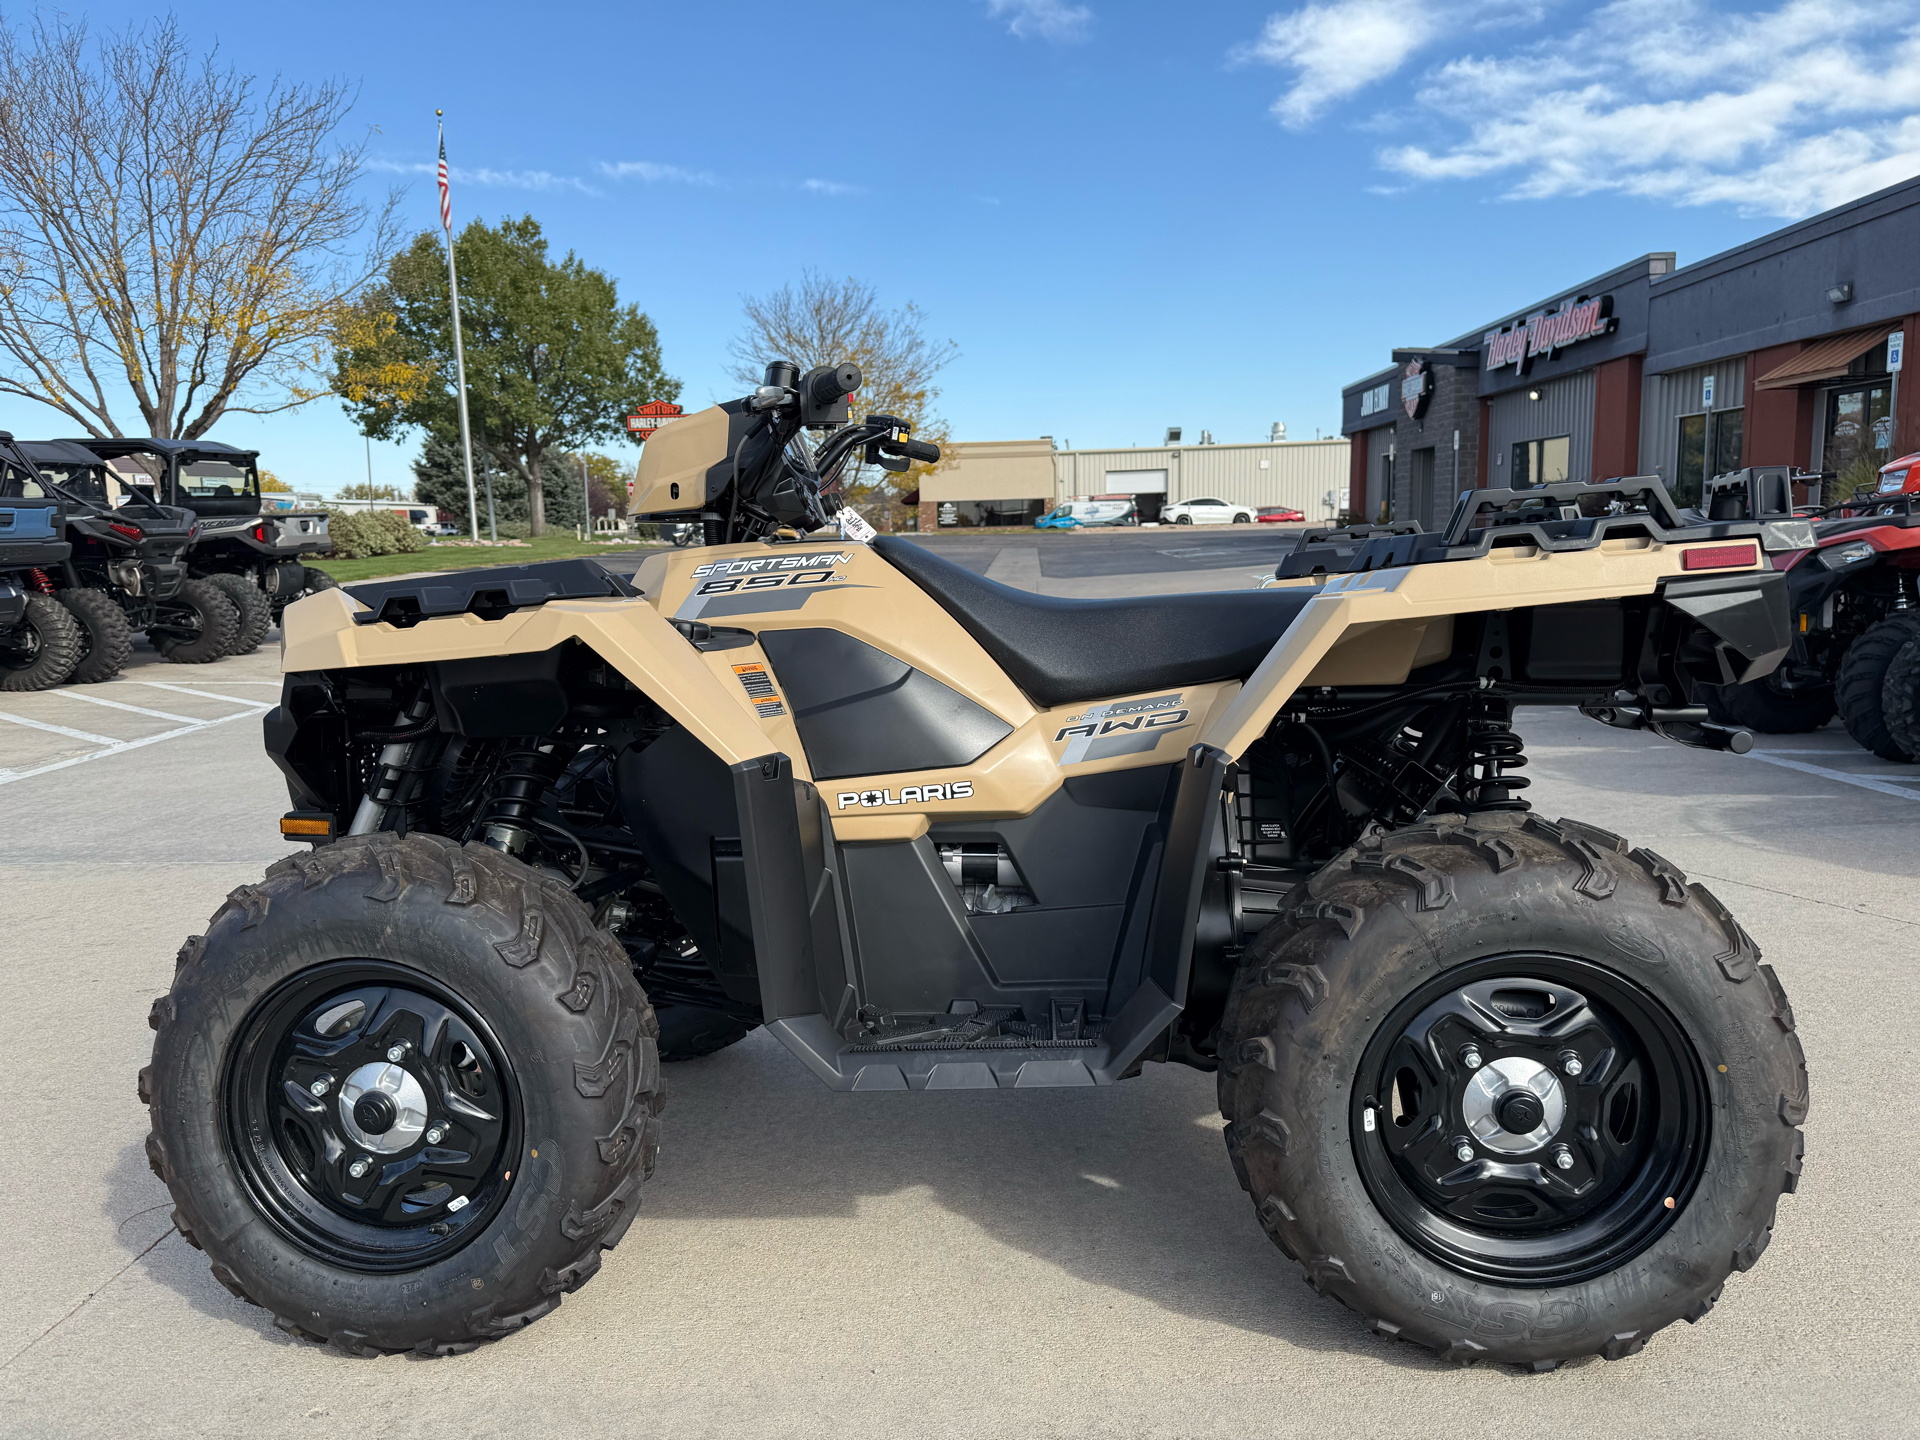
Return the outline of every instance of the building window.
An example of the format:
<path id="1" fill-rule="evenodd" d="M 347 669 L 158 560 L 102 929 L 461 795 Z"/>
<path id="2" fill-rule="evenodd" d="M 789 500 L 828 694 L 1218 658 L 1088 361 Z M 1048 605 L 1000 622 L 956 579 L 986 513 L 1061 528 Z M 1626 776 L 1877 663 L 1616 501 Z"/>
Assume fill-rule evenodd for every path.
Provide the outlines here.
<path id="1" fill-rule="evenodd" d="M 1892 458 L 1893 422 L 1890 406 L 1891 388 L 1887 381 L 1859 388 L 1832 391 L 1828 394 L 1820 469 L 1836 473 L 1833 494 L 1839 497 L 1851 496 L 1858 488 L 1874 486 L 1879 468 Z"/>
<path id="2" fill-rule="evenodd" d="M 1361 397 L 1360 414 L 1364 417 L 1386 411 L 1389 405 L 1390 383 L 1384 383 L 1362 393 Z"/>
<path id="3" fill-rule="evenodd" d="M 1570 437 L 1562 436 L 1514 443 L 1511 448 L 1510 489 L 1522 489 L 1566 481 L 1568 477 Z"/>
<path id="4" fill-rule="evenodd" d="M 1705 476 L 1720 475 L 1740 468 L 1743 445 L 1744 409 L 1736 409 L 1680 417 L 1673 497 L 1678 506 L 1699 507 Z"/>

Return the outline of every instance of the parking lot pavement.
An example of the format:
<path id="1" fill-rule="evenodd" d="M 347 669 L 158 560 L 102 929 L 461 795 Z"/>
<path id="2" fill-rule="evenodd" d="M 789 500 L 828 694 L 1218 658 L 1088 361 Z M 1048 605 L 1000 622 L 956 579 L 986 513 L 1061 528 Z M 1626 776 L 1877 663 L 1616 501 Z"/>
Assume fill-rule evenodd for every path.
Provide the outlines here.
<path id="1" fill-rule="evenodd" d="M 245 718 L 0 784 L 0 1013 L 8 1021 L 8 1080 L 1 1106 L 0 1433 L 51 1434 L 1325 1435 L 1917 1435 L 1916 1346 L 1916 771 L 1867 758 L 1836 729 L 1764 741 L 1767 757 L 1694 752 L 1557 711 L 1522 711 L 1536 809 L 1617 830 L 1685 868 L 1733 909 L 1783 977 L 1806 1045 L 1813 1097 L 1801 1191 L 1783 1202 L 1771 1249 L 1698 1326 L 1674 1325 L 1630 1361 L 1581 1363 L 1546 1376 L 1446 1367 L 1424 1352 L 1379 1340 L 1335 1303 L 1317 1298 L 1262 1234 L 1225 1158 L 1211 1077 L 1173 1066 L 1100 1090 L 830 1094 L 763 1033 L 706 1060 L 669 1068 L 666 1146 L 639 1219 L 596 1281 L 526 1333 L 460 1358 L 355 1360 L 291 1340 L 224 1290 L 170 1226 L 167 1195 L 147 1169 L 133 1075 L 148 1055 L 147 1005 L 167 987 L 178 943 L 285 848 L 273 830 L 285 792 Z M 225 696 L 268 697 L 272 655 L 198 668 L 143 665 L 131 674 Z M 56 721 L 105 739 L 183 724 L 69 701 Z M 104 697 L 197 718 L 220 710 L 200 697 L 105 686 Z M 61 702 L 54 693 L 0 700 L 0 708 L 38 720 Z M 0 765 L 43 742 L 0 724 Z"/>

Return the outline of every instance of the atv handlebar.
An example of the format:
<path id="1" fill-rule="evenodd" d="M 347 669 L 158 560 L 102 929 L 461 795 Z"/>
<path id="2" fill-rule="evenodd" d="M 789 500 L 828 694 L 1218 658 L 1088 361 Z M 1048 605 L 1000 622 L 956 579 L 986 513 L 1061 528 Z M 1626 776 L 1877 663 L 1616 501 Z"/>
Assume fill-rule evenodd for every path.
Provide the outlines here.
<path id="1" fill-rule="evenodd" d="M 857 390 L 861 384 L 862 374 L 858 366 L 851 362 L 844 362 L 831 371 L 815 376 L 810 387 L 811 397 L 815 404 L 821 406 L 831 405 Z"/>

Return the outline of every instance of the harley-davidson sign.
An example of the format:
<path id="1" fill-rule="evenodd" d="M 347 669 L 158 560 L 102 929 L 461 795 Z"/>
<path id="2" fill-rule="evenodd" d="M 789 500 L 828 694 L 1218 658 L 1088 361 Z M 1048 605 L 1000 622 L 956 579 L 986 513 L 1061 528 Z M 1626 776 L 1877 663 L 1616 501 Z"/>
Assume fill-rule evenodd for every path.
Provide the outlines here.
<path id="1" fill-rule="evenodd" d="M 1410 419 L 1419 420 L 1424 413 L 1433 390 L 1433 372 L 1419 357 L 1407 361 L 1403 369 L 1400 392 L 1402 406 Z"/>
<path id="2" fill-rule="evenodd" d="M 1526 373 L 1533 358 L 1542 354 L 1550 357 L 1566 346 L 1611 332 L 1615 327 L 1610 296 L 1570 298 L 1558 311 L 1542 311 L 1506 329 L 1489 330 L 1484 337 L 1487 353 L 1483 370 L 1492 371 L 1513 364 L 1518 373 Z"/>

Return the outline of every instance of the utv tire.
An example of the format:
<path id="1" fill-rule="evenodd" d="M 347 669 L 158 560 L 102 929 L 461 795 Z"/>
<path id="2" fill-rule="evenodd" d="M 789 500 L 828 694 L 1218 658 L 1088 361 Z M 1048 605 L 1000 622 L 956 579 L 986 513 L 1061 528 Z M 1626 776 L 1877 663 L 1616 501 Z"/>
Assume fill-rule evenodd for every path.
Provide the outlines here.
<path id="1" fill-rule="evenodd" d="M 235 606 L 239 619 L 238 633 L 231 654 L 244 655 L 254 652 L 270 630 L 274 619 L 270 602 L 264 592 L 248 578 L 237 574 L 220 573 L 205 577 Z"/>
<path id="2" fill-rule="evenodd" d="M 1921 699 L 1921 640 L 1910 638 L 1895 655 L 1884 681 L 1882 697 L 1883 718 L 1891 737 L 1910 761 L 1921 753 L 1921 727 L 1917 723 L 1917 706 Z"/>
<path id="3" fill-rule="evenodd" d="M 1771 734 L 1799 734 L 1819 729 L 1836 715 L 1835 689 L 1825 684 L 1788 692 L 1777 687 L 1775 674 L 1745 683 L 1709 688 L 1707 705 L 1716 723 L 1744 727 L 1752 731 Z"/>
<path id="4" fill-rule="evenodd" d="M 662 1063 L 689 1061 L 712 1054 L 742 1040 L 754 1027 L 725 1013 L 694 1006 L 663 1004 L 656 1007 L 659 1030 L 659 1050 Z"/>
<path id="5" fill-rule="evenodd" d="M 18 628 L 0 643 L 0 692 L 40 691 L 59 684 L 69 678 L 81 655 L 85 641 L 80 627 L 70 612 L 51 596 L 33 595 L 27 598 L 25 614 Z"/>
<path id="6" fill-rule="evenodd" d="M 161 622 L 148 629 L 147 636 L 168 661 L 186 664 L 208 664 L 232 653 L 241 625 L 240 611 L 218 586 L 206 579 L 187 579 L 171 600 L 159 603 Z"/>
<path id="7" fill-rule="evenodd" d="M 73 683 L 88 684 L 103 682 L 120 673 L 131 654 L 133 633 L 124 611 L 110 596 L 100 591 L 68 588 L 57 592 L 56 598 L 72 613 L 81 630 L 81 655 L 69 678 Z"/>
<path id="8" fill-rule="evenodd" d="M 1844 724 L 1857 743 L 1883 759 L 1900 762 L 1916 760 L 1914 715 L 1916 675 L 1914 657 L 1917 634 L 1921 634 L 1921 615 L 1908 611 L 1895 613 L 1874 624 L 1852 643 L 1841 660 L 1835 692 Z M 1893 718 L 1887 711 L 1884 696 L 1891 688 L 1901 692 Z M 1896 679 L 1903 668 L 1896 664 L 1905 649 L 1908 654 L 1904 678 Z"/>
<path id="9" fill-rule="evenodd" d="M 1715 898 L 1657 855 L 1580 823 L 1503 813 L 1413 827 L 1348 851 L 1298 889 L 1242 960 L 1223 1019 L 1218 1082 L 1230 1157 L 1266 1231 L 1320 1294 L 1342 1301 L 1380 1335 L 1426 1346 L 1452 1362 L 1499 1361 L 1545 1370 L 1585 1354 L 1621 1360 L 1674 1320 L 1704 1317 L 1732 1271 L 1749 1269 L 1769 1242 L 1778 1196 L 1796 1189 L 1808 1101 L 1806 1069 L 1786 996 L 1752 941 Z M 1536 1104 L 1507 1091 L 1509 1062 L 1547 1104 L 1547 1117 L 1525 1132 Z M 1580 1081 L 1567 1073 L 1566 1054 L 1586 1052 Z M 1570 1169 L 1551 1157 L 1570 1142 Z"/>
<path id="10" fill-rule="evenodd" d="M 153 1005 L 153 1063 L 140 1074 L 139 1098 L 150 1107 L 149 1161 L 172 1193 L 178 1229 L 208 1255 L 215 1277 L 239 1298 L 271 1311 L 280 1329 L 360 1355 L 407 1350 L 424 1357 L 458 1353 L 526 1327 L 587 1281 L 628 1228 L 657 1153 L 661 1096 L 653 1014 L 622 951 L 566 888 L 496 851 L 421 834 L 354 837 L 272 865 L 261 884 L 240 887 L 182 950 L 171 991 Z M 356 1156 L 378 1164 L 363 1182 L 349 1178 Z M 354 1132 L 370 1099 L 372 1141 Z M 383 1225 L 354 1218 L 383 1203 Z M 425 1127 L 447 1125 L 442 1150 Z"/>

